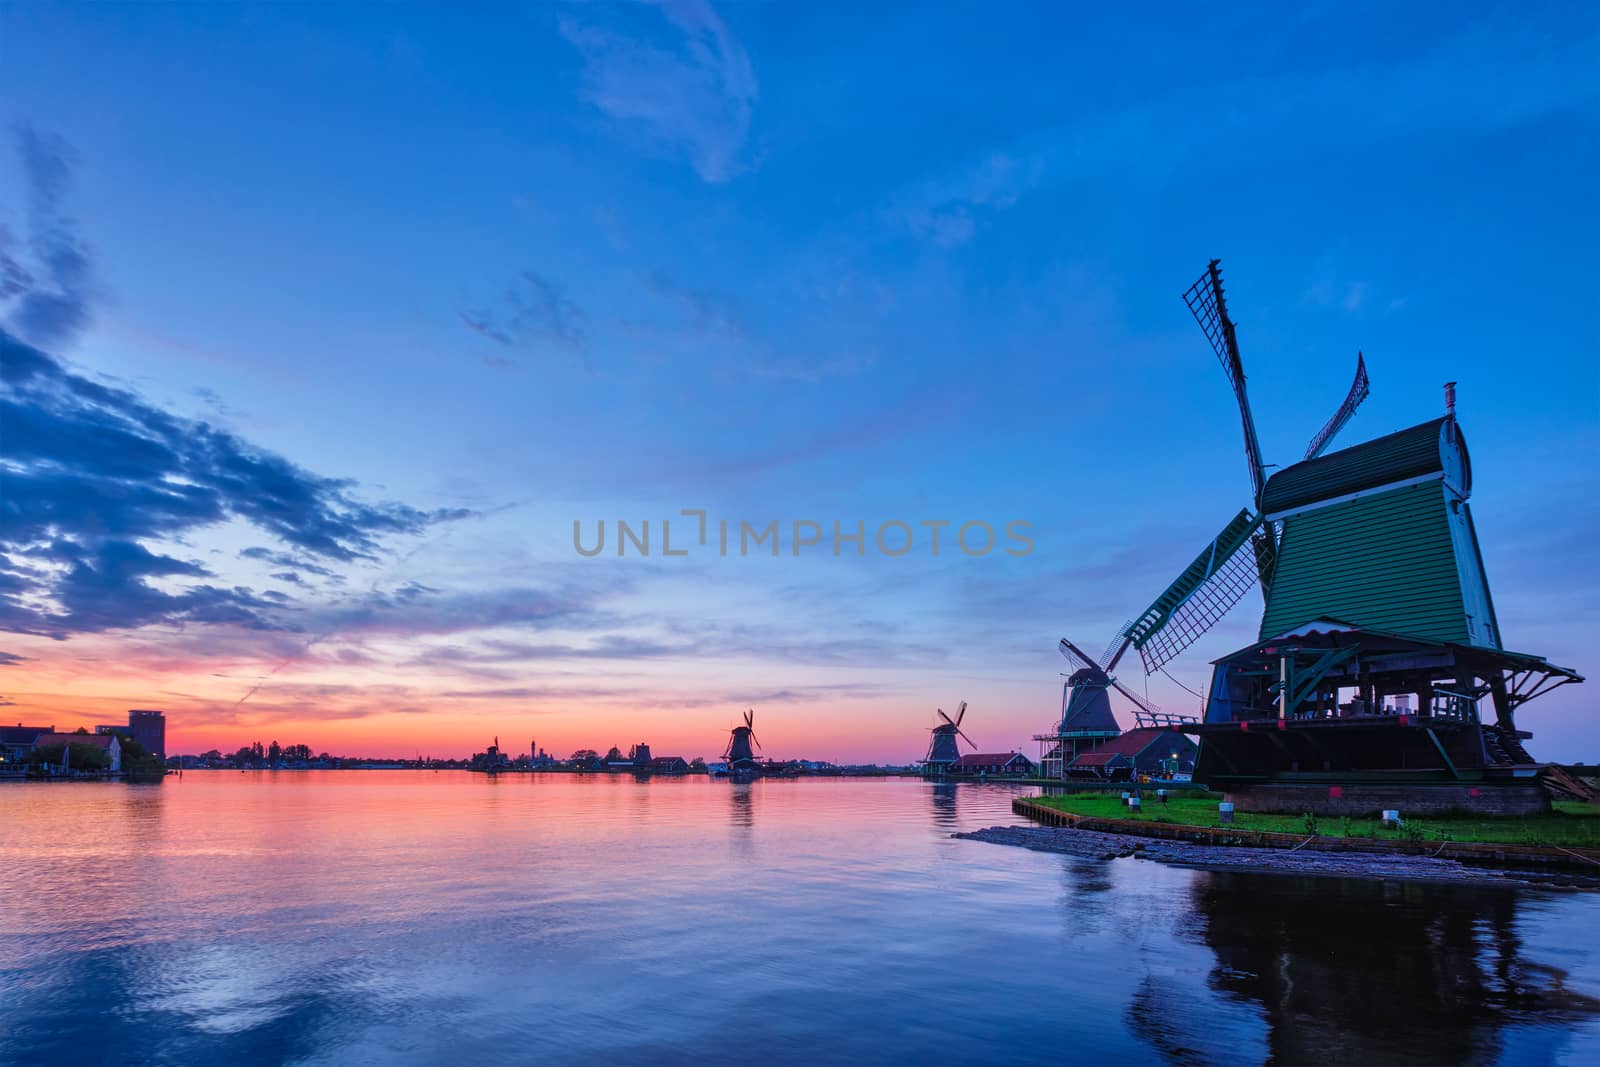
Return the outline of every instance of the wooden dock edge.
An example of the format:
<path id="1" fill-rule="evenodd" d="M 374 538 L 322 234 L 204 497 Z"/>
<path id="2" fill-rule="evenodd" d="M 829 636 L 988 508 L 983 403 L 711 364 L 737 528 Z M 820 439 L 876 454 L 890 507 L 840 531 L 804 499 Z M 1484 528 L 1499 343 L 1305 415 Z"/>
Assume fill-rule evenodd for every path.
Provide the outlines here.
<path id="1" fill-rule="evenodd" d="M 1033 798 L 1017 797 L 1012 802 L 1013 813 L 1044 825 L 1144 837 L 1181 840 L 1204 844 L 1268 848 L 1296 848 L 1315 840 L 1315 849 L 1325 851 L 1415 855 L 1479 863 L 1550 866 L 1600 871 L 1600 849 L 1476 842 L 1403 841 L 1312 835 L 1124 819 L 1110 819 L 1072 814 L 1036 803 Z"/>

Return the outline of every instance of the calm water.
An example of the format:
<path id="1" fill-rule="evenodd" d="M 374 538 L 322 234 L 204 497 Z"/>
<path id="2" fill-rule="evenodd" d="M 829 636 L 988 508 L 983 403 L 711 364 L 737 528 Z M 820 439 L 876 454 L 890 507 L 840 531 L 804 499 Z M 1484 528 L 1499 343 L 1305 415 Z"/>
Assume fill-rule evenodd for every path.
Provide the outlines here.
<path id="1" fill-rule="evenodd" d="M 1200 874 L 1136 860 L 1086 861 L 949 838 L 951 831 L 1012 822 L 1009 788 L 888 781 L 715 782 L 393 772 L 191 772 L 161 785 L 7 784 L 0 789 L 0 1057 L 14 1063 L 354 1063 L 893 1062 L 1188 1063 L 1600 1063 L 1600 896 L 1493 893 Z"/>

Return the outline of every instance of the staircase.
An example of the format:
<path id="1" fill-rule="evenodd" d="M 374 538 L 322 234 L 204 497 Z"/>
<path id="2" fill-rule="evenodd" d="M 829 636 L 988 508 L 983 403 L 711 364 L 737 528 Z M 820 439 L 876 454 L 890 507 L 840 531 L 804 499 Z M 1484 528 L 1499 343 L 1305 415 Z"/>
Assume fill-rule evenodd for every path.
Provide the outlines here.
<path id="1" fill-rule="evenodd" d="M 1539 781 L 1555 800 L 1574 800 L 1592 803 L 1600 799 L 1600 794 L 1585 781 L 1574 776 L 1561 767 L 1552 765 L 1540 769 Z"/>
<path id="2" fill-rule="evenodd" d="M 1496 726 L 1485 726 L 1481 729 L 1486 752 L 1491 765 L 1505 766 L 1516 765 L 1530 765 L 1536 762 L 1515 735 Z"/>
<path id="3" fill-rule="evenodd" d="M 1578 778 L 1559 766 L 1551 764 L 1539 767 L 1538 781 L 1553 799 L 1592 802 L 1600 801 L 1600 793 L 1586 781 Z M 1491 766 L 1522 766 L 1535 765 L 1535 761 L 1515 735 L 1496 726 L 1484 725 L 1482 731 L 1484 746 Z"/>

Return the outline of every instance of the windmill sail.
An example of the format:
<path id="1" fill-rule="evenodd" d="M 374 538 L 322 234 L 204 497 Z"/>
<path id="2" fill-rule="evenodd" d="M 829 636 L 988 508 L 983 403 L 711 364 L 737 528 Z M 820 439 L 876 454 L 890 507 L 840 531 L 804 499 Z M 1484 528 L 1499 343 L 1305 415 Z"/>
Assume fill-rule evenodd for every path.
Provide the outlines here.
<path id="1" fill-rule="evenodd" d="M 1227 313 L 1219 260 L 1212 259 L 1206 272 L 1184 295 L 1185 301 L 1215 351 L 1227 374 L 1239 406 L 1255 506 L 1259 507 L 1264 485 L 1264 467 L 1252 413 L 1246 391 L 1246 382 L 1233 323 Z"/>
<path id="2" fill-rule="evenodd" d="M 1098 663 L 1066 638 L 1061 638 L 1058 646 L 1061 653 L 1072 665 L 1075 671 L 1087 668 L 1096 668 Z"/>
<path id="3" fill-rule="evenodd" d="M 1160 708 L 1145 698 L 1140 696 L 1125 686 L 1115 678 L 1109 678 L 1109 683 L 1119 692 L 1147 716 L 1158 716 L 1162 714 Z"/>
<path id="4" fill-rule="evenodd" d="M 1358 362 L 1353 382 L 1346 397 L 1341 405 L 1308 445 L 1303 460 L 1310 460 L 1321 454 L 1332 440 L 1352 418 L 1356 410 L 1370 393 L 1370 384 L 1362 353 L 1358 352 Z"/>
<path id="5" fill-rule="evenodd" d="M 1138 650 L 1147 673 L 1152 673 L 1183 651 L 1235 606 L 1257 581 L 1260 547 L 1253 544 L 1263 526 L 1260 516 L 1242 509 L 1162 594 L 1126 629 L 1127 640 Z"/>

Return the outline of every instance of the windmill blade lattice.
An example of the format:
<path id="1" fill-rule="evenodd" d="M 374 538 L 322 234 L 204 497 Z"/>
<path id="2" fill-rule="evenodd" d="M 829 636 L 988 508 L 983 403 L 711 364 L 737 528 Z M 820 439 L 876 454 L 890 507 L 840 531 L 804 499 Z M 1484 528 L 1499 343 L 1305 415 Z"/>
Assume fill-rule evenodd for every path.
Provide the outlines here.
<path id="1" fill-rule="evenodd" d="M 1114 688 L 1132 703 L 1141 711 L 1150 716 L 1161 716 L 1161 709 L 1147 699 L 1135 693 L 1123 685 L 1117 679 L 1113 678 L 1108 680 Z"/>
<path id="2" fill-rule="evenodd" d="M 1184 294 L 1185 301 L 1223 366 L 1238 402 L 1254 495 L 1252 499 L 1258 507 L 1264 486 L 1264 466 L 1252 413 L 1246 391 L 1246 379 L 1238 346 L 1234 323 L 1228 316 L 1220 268 L 1220 260 L 1212 259 L 1205 273 Z"/>
<path id="3" fill-rule="evenodd" d="M 1241 551 L 1253 545 L 1253 539 L 1262 524 L 1260 518 L 1243 509 L 1126 631 L 1127 637 L 1140 654 L 1146 673 L 1153 673 L 1191 645 L 1239 602 L 1259 578 L 1257 551 Z"/>
<path id="4" fill-rule="evenodd" d="M 1370 393 L 1370 382 L 1364 362 L 1364 355 L 1358 351 L 1358 362 L 1353 382 L 1344 400 L 1334 414 L 1309 443 L 1303 459 L 1310 460 L 1321 454 L 1332 440 L 1352 418 L 1356 410 Z"/>
<path id="5" fill-rule="evenodd" d="M 1098 666 L 1094 660 L 1088 656 L 1068 639 L 1062 638 L 1058 646 L 1061 653 L 1073 667 L 1074 671 Z"/>

